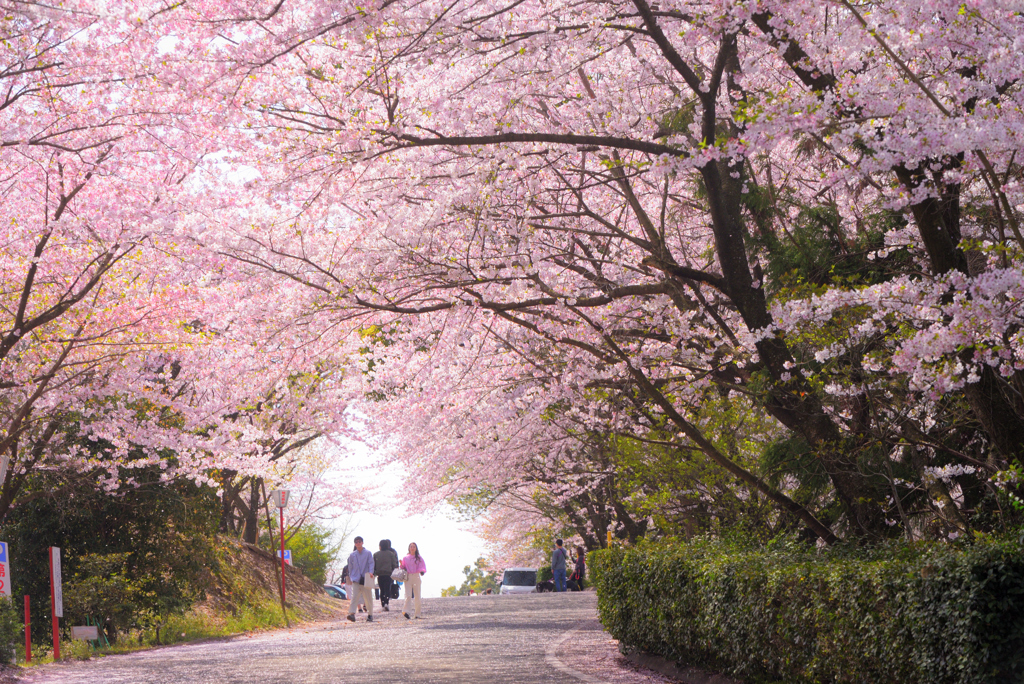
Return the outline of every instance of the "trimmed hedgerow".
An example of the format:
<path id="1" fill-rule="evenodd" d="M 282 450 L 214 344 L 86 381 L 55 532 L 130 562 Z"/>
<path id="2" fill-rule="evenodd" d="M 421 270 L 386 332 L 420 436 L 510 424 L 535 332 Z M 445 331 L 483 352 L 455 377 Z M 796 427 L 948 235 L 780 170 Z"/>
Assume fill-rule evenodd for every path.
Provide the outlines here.
<path id="1" fill-rule="evenodd" d="M 788 544 L 748 551 L 717 541 L 643 543 L 634 549 L 614 548 L 590 555 L 601 620 L 612 635 L 628 647 L 741 678 L 750 683 L 892 682 L 970 684 L 1024 682 L 1024 541 L 983 538 L 967 544 L 888 545 L 869 549 L 836 548 L 820 552 Z"/>

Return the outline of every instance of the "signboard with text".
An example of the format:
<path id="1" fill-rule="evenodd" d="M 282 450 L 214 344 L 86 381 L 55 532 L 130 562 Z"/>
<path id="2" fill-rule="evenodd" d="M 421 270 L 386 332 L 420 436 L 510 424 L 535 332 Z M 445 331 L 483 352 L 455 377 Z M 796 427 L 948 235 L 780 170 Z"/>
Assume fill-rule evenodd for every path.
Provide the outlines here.
<path id="1" fill-rule="evenodd" d="M 11 597 L 12 593 L 12 582 L 10 574 L 9 549 L 7 542 L 0 542 L 0 595 Z"/>
<path id="2" fill-rule="evenodd" d="M 71 629 L 72 638 L 80 640 L 98 640 L 99 636 L 98 627 L 95 625 L 89 625 L 87 626 L 72 626 Z"/>
<path id="3" fill-rule="evenodd" d="M 287 507 L 290 490 L 272 490 L 271 494 L 275 507 L 282 509 Z"/>
<path id="4" fill-rule="evenodd" d="M 284 560 L 288 565 L 292 565 L 292 552 L 289 548 L 284 551 Z M 279 559 L 281 556 L 281 552 L 279 549 L 276 554 Z"/>

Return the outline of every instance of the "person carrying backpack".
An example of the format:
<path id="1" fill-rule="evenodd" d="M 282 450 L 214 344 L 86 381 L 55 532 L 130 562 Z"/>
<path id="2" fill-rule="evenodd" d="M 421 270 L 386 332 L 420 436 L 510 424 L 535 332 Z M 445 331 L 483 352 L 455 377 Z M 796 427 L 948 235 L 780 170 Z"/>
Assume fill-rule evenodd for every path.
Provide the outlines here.
<path id="1" fill-rule="evenodd" d="M 379 596 L 383 612 L 389 612 L 389 605 L 392 595 L 392 573 L 398 566 L 397 554 L 391 548 L 390 540 L 380 540 L 379 546 L 380 550 L 373 554 L 374 564 L 380 591 Z"/>

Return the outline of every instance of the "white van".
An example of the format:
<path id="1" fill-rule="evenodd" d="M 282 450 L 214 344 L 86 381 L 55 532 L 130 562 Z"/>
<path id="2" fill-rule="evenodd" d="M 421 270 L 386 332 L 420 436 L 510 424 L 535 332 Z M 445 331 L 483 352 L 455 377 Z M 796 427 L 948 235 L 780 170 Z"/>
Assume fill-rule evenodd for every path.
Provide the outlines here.
<path id="1" fill-rule="evenodd" d="M 537 568 L 517 567 L 505 569 L 499 592 L 501 594 L 509 594 L 536 593 L 537 575 Z"/>

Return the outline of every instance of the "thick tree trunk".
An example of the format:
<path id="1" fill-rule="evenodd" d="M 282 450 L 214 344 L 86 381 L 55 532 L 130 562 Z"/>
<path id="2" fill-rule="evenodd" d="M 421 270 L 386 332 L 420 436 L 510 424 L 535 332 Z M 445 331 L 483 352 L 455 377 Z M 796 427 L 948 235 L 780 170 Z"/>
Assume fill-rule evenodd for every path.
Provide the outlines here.
<path id="1" fill-rule="evenodd" d="M 223 470 L 220 477 L 222 494 L 221 497 L 221 512 L 219 524 L 219 532 L 227 534 L 233 534 L 237 533 L 235 510 L 235 499 L 238 493 L 238 488 L 233 483 L 238 472 L 231 470 Z"/>
<path id="2" fill-rule="evenodd" d="M 247 509 L 244 518 L 244 528 L 243 541 L 250 544 L 257 545 L 259 533 L 258 526 L 258 517 L 260 501 L 260 488 L 262 484 L 262 478 L 251 477 L 250 482 L 250 496 Z"/>
<path id="3" fill-rule="evenodd" d="M 886 531 L 880 495 L 873 480 L 858 469 L 856 460 L 843 452 L 849 447 L 810 386 L 798 374 L 785 383 L 782 379 L 794 358 L 784 340 L 772 334 L 755 344 L 761 360 L 776 384 L 766 400 L 766 409 L 785 426 L 804 437 L 814 448 L 842 503 L 853 531 L 859 535 L 874 535 Z M 750 331 L 765 330 L 774 324 L 760 283 L 755 286 L 745 247 L 745 232 L 741 215 L 741 198 L 742 178 L 733 178 L 731 174 L 743 171 L 739 166 L 722 168 L 719 162 L 708 162 L 701 171 L 708 193 L 716 249 L 727 293 Z"/>

